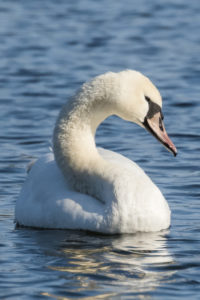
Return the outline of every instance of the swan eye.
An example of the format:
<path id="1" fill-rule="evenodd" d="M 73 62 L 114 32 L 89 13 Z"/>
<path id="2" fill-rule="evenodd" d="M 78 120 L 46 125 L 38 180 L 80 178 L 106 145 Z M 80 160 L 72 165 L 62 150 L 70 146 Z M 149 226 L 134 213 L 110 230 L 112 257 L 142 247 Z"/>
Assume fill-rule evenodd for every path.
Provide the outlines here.
<path id="1" fill-rule="evenodd" d="M 145 96 L 145 100 L 149 103 L 151 100 L 148 96 Z"/>

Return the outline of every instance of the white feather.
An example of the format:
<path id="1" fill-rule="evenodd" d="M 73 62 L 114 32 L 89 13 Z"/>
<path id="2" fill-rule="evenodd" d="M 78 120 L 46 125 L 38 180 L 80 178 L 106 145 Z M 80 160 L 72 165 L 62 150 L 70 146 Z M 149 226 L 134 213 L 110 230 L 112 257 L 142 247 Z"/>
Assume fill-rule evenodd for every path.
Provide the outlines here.
<path id="1" fill-rule="evenodd" d="M 55 127 L 53 140 L 54 148 L 54 153 L 48 154 L 37 161 L 31 169 L 17 201 L 15 214 L 16 220 L 20 225 L 44 228 L 61 228 L 80 229 L 108 233 L 130 233 L 138 231 L 157 231 L 170 227 L 170 211 L 168 205 L 161 192 L 137 164 L 119 154 L 103 149 L 97 149 L 94 140 L 95 131 L 99 124 L 109 115 L 116 114 L 125 119 L 139 124 L 143 121 L 148 109 L 144 96 L 149 95 L 161 105 L 161 98 L 159 92 L 147 78 L 135 71 L 124 71 L 120 73 L 109 73 L 99 76 L 89 83 L 84 85 L 74 98 L 68 101 L 62 110 Z"/>

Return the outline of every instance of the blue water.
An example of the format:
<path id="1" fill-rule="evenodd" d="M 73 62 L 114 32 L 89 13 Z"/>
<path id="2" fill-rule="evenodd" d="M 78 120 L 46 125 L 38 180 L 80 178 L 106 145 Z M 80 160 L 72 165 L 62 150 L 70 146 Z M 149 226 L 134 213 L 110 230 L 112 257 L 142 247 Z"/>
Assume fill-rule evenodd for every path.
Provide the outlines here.
<path id="1" fill-rule="evenodd" d="M 108 0 L 39 1 L 8 0 L 0 2 L 0 143 L 1 147 L 0 170 L 0 299 L 170 299 L 199 299 L 200 291 L 200 155 L 200 82 L 200 2 L 196 0 L 190 1 L 183 0 L 163 1 L 128 0 L 122 1 Z M 29 162 L 47 152 L 51 142 L 51 136 L 56 117 L 61 106 L 75 91 L 81 84 L 94 76 L 109 70 L 116 71 L 127 68 L 137 69 L 150 77 L 160 90 L 164 100 L 165 124 L 168 132 L 178 149 L 179 155 L 175 158 L 169 153 L 151 136 L 138 126 L 125 122 L 115 117 L 111 117 L 103 123 L 97 133 L 97 144 L 121 153 L 136 161 L 149 175 L 163 192 L 172 210 L 172 224 L 170 229 L 160 233 L 111 236 L 97 235 L 83 232 L 22 229 L 16 229 L 14 223 L 14 209 L 17 196 L 26 177 L 26 167 Z"/>

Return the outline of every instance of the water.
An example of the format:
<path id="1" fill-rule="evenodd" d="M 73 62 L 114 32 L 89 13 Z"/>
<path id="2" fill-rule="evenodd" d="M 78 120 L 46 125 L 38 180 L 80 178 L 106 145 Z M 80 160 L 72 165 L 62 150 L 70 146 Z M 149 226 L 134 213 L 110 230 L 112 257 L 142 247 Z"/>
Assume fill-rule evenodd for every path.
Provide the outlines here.
<path id="1" fill-rule="evenodd" d="M 7 299 L 141 299 L 182 299 L 186 298 L 199 299 L 200 287 L 200 204 L 200 159 L 199 155 L 200 147 L 199 119 L 200 111 L 199 99 L 200 53 L 199 19 L 200 7 L 199 1 L 148 1 L 105 1 L 80 0 L 68 1 L 21 1 L 8 0 L 0 2 L 0 135 L 1 148 L 0 169 L 0 221 L 1 225 L 0 238 L 0 299 Z M 137 126 L 112 117 L 103 123 L 97 134 L 97 144 L 120 153 L 136 161 L 151 177 L 161 189 L 168 201 L 172 211 L 172 225 L 168 231 L 151 234 L 144 234 L 107 236 L 81 232 L 49 230 L 16 229 L 13 220 L 14 208 L 17 196 L 26 177 L 25 167 L 31 159 L 36 158 L 47 152 L 50 145 L 53 126 L 60 107 L 73 92 L 85 81 L 96 75 L 109 70 L 116 71 L 128 68 L 137 69 L 148 75 L 159 88 L 164 98 L 165 125 L 179 152 L 177 158 L 172 157 L 154 138 Z"/>

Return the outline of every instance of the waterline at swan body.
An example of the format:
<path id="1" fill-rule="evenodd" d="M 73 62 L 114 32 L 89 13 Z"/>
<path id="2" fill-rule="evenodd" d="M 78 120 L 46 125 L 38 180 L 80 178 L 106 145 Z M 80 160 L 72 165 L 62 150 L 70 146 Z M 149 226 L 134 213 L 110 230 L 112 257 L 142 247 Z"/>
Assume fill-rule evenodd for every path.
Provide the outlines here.
<path id="1" fill-rule="evenodd" d="M 88 83 L 84 84 L 75 96 L 70 99 L 62 109 L 55 126 L 53 138 L 53 153 L 48 154 L 37 161 L 31 169 L 16 204 L 15 216 L 16 222 L 20 225 L 44 228 L 82 229 L 106 233 L 130 233 L 138 231 L 157 231 L 170 227 L 170 210 L 166 201 L 158 188 L 137 164 L 119 154 L 108 150 L 96 148 L 94 136 L 97 128 L 102 121 L 109 116 L 114 114 L 128 121 L 136 123 L 149 131 L 175 155 L 177 150 L 167 135 L 163 123 L 162 108 L 162 100 L 159 92 L 149 79 L 138 72 L 129 70 L 116 73 L 111 72 L 98 76 Z"/>

